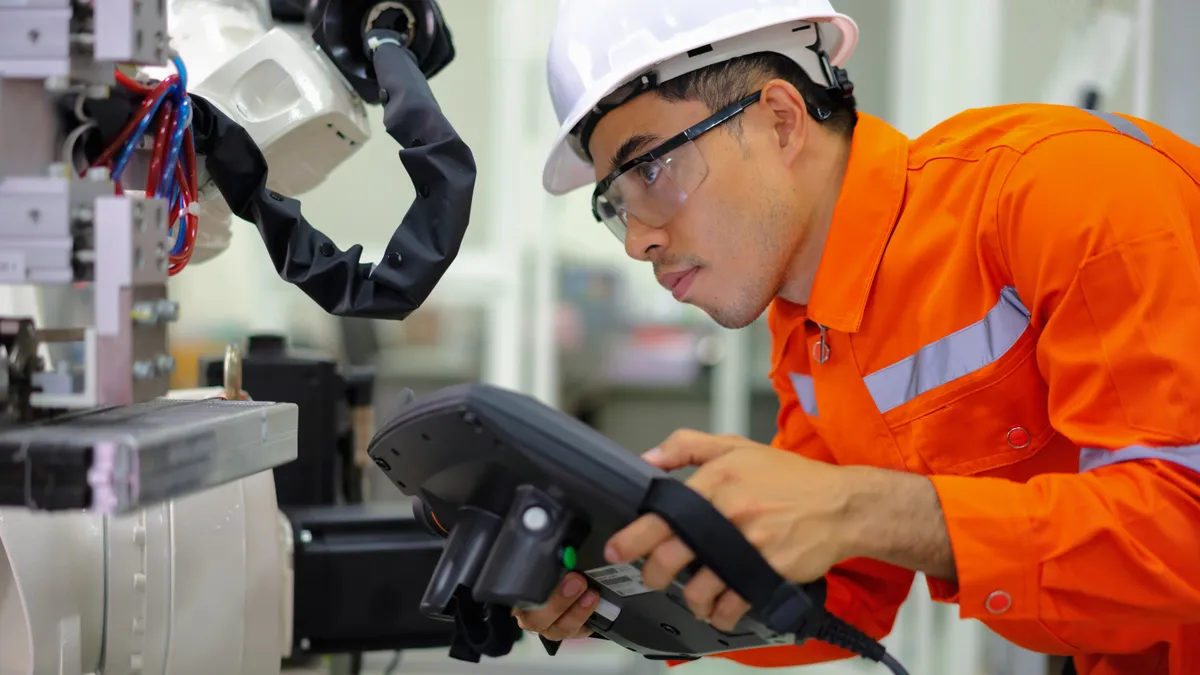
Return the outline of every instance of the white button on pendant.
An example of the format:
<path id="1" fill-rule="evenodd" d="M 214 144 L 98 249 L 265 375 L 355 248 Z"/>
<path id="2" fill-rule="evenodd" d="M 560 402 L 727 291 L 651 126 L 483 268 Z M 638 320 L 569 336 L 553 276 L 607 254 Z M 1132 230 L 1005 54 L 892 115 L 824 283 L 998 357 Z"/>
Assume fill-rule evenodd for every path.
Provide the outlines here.
<path id="1" fill-rule="evenodd" d="M 542 507 L 534 506 L 526 510 L 523 514 L 522 521 L 524 526 L 531 531 L 539 531 L 545 528 L 549 522 L 549 515 Z"/>

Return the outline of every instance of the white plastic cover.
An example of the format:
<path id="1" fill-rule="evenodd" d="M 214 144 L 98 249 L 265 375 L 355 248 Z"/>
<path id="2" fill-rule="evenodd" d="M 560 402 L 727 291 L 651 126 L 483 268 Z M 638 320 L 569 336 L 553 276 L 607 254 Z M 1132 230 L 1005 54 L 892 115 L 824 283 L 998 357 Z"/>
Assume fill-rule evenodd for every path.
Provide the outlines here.
<path id="1" fill-rule="evenodd" d="M 262 150 L 269 164 L 269 187 L 283 194 L 297 197 L 317 186 L 371 137 L 365 107 L 333 64 L 319 50 L 304 29 L 272 25 L 268 0 L 171 0 L 168 10 L 172 45 L 188 68 L 190 92 L 205 97 L 246 129 Z M 231 234 L 231 213 L 216 190 L 202 190 L 194 264 L 208 260 L 228 248 Z"/>
<path id="2" fill-rule="evenodd" d="M 726 0 L 561 0 L 547 60 L 548 86 L 560 129 L 544 168 L 543 184 L 551 194 L 563 194 L 594 181 L 591 164 L 573 152 L 565 140 L 570 131 L 601 99 L 635 77 L 657 67 L 664 71 L 661 81 L 743 53 L 764 49 L 750 34 L 799 21 L 819 21 L 822 43 L 833 66 L 843 65 L 857 44 L 858 30 L 852 19 L 835 11 L 829 0 L 757 0 L 753 2 L 730 2 Z M 687 51 L 710 44 L 715 48 L 698 59 L 689 59 Z M 818 82 L 825 79 L 823 74 L 805 69 Z M 741 36 L 746 36 L 723 45 L 717 43 Z"/>

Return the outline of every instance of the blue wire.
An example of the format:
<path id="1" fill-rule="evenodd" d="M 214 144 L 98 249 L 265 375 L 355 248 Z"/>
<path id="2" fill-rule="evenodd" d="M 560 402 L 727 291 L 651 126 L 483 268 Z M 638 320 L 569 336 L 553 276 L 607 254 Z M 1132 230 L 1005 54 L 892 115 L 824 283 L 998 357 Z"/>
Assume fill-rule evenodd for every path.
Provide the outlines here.
<path id="1" fill-rule="evenodd" d="M 158 182 L 159 188 L 156 197 L 162 197 L 172 194 L 167 187 L 173 190 L 175 186 L 176 164 L 183 147 L 184 135 L 191 122 L 191 103 L 187 93 L 188 76 L 186 67 L 181 58 L 177 56 L 172 58 L 172 62 L 178 74 L 179 79 L 177 85 L 171 92 L 177 104 L 176 117 L 168 152 L 162 167 L 162 173 Z"/>
<path id="2" fill-rule="evenodd" d="M 174 198 L 172 202 L 177 212 L 177 216 L 175 228 L 175 241 L 170 254 L 177 255 L 181 253 L 184 247 L 186 220 L 186 213 L 182 197 L 182 191 L 176 190 Z"/>
<path id="3" fill-rule="evenodd" d="M 114 182 L 118 182 L 136 146 L 140 144 L 153 118 L 156 114 L 163 100 L 172 93 L 173 86 L 164 96 L 156 100 L 152 108 L 141 119 L 123 148 L 114 165 L 111 175 Z"/>
<path id="4" fill-rule="evenodd" d="M 165 186 L 176 186 L 175 175 L 176 165 L 182 150 L 185 133 L 191 122 L 192 109 L 190 99 L 184 96 L 177 111 L 173 133 L 167 156 L 162 166 L 157 197 L 165 196 Z"/>
<path id="5" fill-rule="evenodd" d="M 181 58 L 177 56 L 172 58 L 172 62 L 176 69 L 179 77 L 180 92 L 179 97 L 181 100 L 186 94 L 188 82 L 188 76 L 186 68 Z"/>
<path id="6" fill-rule="evenodd" d="M 169 205 L 174 205 L 182 196 L 181 186 L 179 185 L 177 181 L 173 181 L 170 187 L 170 191 L 161 197 L 167 199 Z"/>

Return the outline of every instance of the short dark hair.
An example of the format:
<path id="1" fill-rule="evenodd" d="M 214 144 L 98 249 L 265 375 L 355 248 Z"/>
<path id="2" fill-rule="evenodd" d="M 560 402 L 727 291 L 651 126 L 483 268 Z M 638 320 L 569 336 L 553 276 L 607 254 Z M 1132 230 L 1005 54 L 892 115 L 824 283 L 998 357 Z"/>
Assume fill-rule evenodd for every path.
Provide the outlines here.
<path id="1" fill-rule="evenodd" d="M 746 96 L 770 79 L 781 79 L 795 86 L 809 106 L 824 109 L 831 113 L 827 119 L 820 122 L 833 131 L 847 137 L 851 137 L 857 120 L 855 97 L 831 93 L 825 86 L 818 84 L 792 59 L 774 52 L 761 52 L 734 58 L 690 72 L 660 84 L 654 91 L 666 101 L 686 101 L 697 100 L 705 104 L 713 113 Z M 736 130 L 738 117 L 731 120 Z"/>

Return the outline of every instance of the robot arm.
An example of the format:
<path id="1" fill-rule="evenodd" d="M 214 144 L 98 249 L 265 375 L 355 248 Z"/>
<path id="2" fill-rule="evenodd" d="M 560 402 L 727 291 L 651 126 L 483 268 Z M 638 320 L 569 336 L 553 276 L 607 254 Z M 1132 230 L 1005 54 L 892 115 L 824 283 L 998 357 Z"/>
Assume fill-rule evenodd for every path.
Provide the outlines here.
<path id="1" fill-rule="evenodd" d="M 196 113 L 194 128 L 198 154 L 206 156 L 206 169 L 235 215 L 256 224 L 278 273 L 332 314 L 368 318 L 403 319 L 423 303 L 458 253 L 468 223 L 476 173 L 473 155 L 440 110 L 413 51 L 386 40 L 373 52 L 372 65 L 385 99 L 385 128 L 402 147 L 400 159 L 416 186 L 418 197 L 392 235 L 380 265 L 360 262 L 362 247 L 357 244 L 343 251 L 302 216 L 299 202 L 267 188 L 268 167 L 266 159 L 249 133 L 215 106 L 200 97 L 193 97 Z"/>

